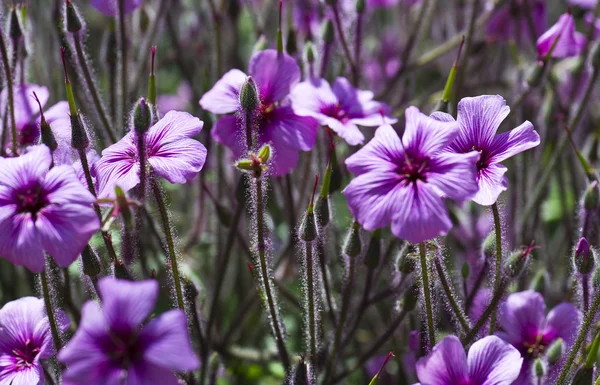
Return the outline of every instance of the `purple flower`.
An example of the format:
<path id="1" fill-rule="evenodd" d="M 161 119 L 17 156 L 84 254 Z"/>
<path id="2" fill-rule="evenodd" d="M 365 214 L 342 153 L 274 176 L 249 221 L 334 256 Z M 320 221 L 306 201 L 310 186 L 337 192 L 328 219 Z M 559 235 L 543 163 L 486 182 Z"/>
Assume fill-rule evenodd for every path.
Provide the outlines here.
<path id="1" fill-rule="evenodd" d="M 48 359 L 54 355 L 55 348 L 46 314 L 43 300 L 35 297 L 25 297 L 9 302 L 0 310 L 0 384 L 5 385 L 44 384 L 44 373 L 40 359 Z M 65 332 L 69 326 L 69 320 L 62 311 L 58 311 L 56 318 L 61 329 Z"/>
<path id="2" fill-rule="evenodd" d="M 598 0 L 568 0 L 569 4 L 578 6 L 582 8 L 589 9 L 593 9 L 596 5 Z"/>
<path id="3" fill-rule="evenodd" d="M 94 197 L 80 182 L 71 166 L 57 166 L 49 170 L 52 160 L 49 149 L 43 145 L 32 147 L 28 153 L 16 158 L 0 158 L 0 255 L 15 264 L 24 266 L 34 272 L 41 272 L 44 267 L 44 251 L 48 252 L 60 266 L 67 267 L 76 259 L 92 236 L 100 227 L 99 219 L 91 206 L 95 201 Z"/>
<path id="4" fill-rule="evenodd" d="M 559 17 L 558 21 L 551 27 L 544 34 L 538 38 L 537 43 L 538 56 L 542 57 L 546 56 L 557 39 L 558 40 L 551 56 L 557 58 L 576 56 L 580 54 L 586 45 L 586 39 L 584 35 L 576 31 L 574 19 L 570 13 L 565 13 Z"/>
<path id="5" fill-rule="evenodd" d="M 97 10 L 109 16 L 118 16 L 119 12 L 119 0 L 91 0 L 91 5 Z M 140 6 L 143 2 L 143 0 L 124 0 L 124 10 L 125 14 L 131 13 Z"/>
<path id="6" fill-rule="evenodd" d="M 553 308 L 546 317 L 546 306 L 541 294 L 531 290 L 511 294 L 500 307 L 498 321 L 503 331 L 496 334 L 520 351 L 524 358 L 519 384 L 531 384 L 530 377 L 531 364 L 534 359 L 540 356 L 545 352 L 546 348 L 559 338 L 563 340 L 568 350 L 574 340 L 575 335 L 582 321 L 582 316 L 579 310 L 573 305 L 569 303 L 562 303 Z"/>
<path id="7" fill-rule="evenodd" d="M 150 280 L 134 282 L 107 277 L 100 280 L 99 290 L 103 306 L 94 301 L 88 301 L 83 305 L 81 323 L 76 333 L 66 346 L 59 352 L 58 360 L 68 366 L 64 376 L 64 385 L 176 385 L 178 381 L 173 371 L 183 372 L 197 369 L 200 364 L 192 349 L 188 334 L 186 315 L 180 310 L 171 310 L 145 323 L 152 312 L 157 299 L 159 287 L 155 280 Z"/>
<path id="8" fill-rule="evenodd" d="M 206 148 L 199 142 L 191 138 L 199 133 L 203 126 L 203 122 L 186 112 L 171 111 L 150 128 L 146 134 L 147 159 L 156 174 L 174 184 L 183 184 L 195 177 L 202 168 L 205 162 L 207 153 Z M 93 172 L 98 181 L 99 197 L 105 197 L 114 195 L 114 189 L 117 185 L 127 191 L 138 185 L 140 181 L 139 168 L 139 159 L 137 141 L 137 133 L 133 129 L 118 142 L 103 150 L 102 157 L 95 165 Z"/>
<path id="9" fill-rule="evenodd" d="M 42 106 L 48 101 L 49 95 L 48 88 L 32 84 L 14 87 L 14 107 L 15 123 L 17 134 L 17 141 L 20 147 L 24 147 L 28 145 L 37 144 L 40 138 L 40 127 L 39 108 L 33 96 L 34 91 L 39 99 Z M 7 107 L 8 94 L 5 87 L 0 94 L 0 108 L 1 120 L 7 122 L 7 136 L 6 147 L 10 149 L 11 134 L 11 121 L 9 116 L 4 116 L 5 113 L 9 113 Z"/>
<path id="10" fill-rule="evenodd" d="M 315 143 L 319 123 L 312 117 L 298 115 L 292 107 L 288 96 L 292 88 L 300 79 L 301 73 L 296 61 L 285 53 L 280 59 L 276 50 L 269 49 L 253 54 L 249 64 L 249 73 L 256 83 L 261 103 L 258 126 L 258 146 L 268 143 L 272 144 L 274 152 L 271 175 L 280 176 L 291 172 L 298 162 L 298 151 L 310 151 Z M 234 69 L 226 73 L 199 101 L 202 108 L 216 114 L 226 114 L 238 112 L 241 108 L 239 100 L 239 92 L 247 77 L 242 71 Z M 239 120 L 233 115 L 223 117 L 216 122 L 211 133 L 215 140 L 231 149 L 236 157 L 241 157 L 247 150 L 245 143 L 245 129 L 241 129 Z"/>
<path id="11" fill-rule="evenodd" d="M 508 181 L 505 175 L 507 168 L 499 163 L 527 149 L 535 147 L 540 143 L 540 138 L 530 122 L 526 121 L 515 129 L 496 135 L 497 130 L 504 119 L 508 116 L 510 109 L 503 98 L 498 95 L 486 95 L 475 97 L 463 98 L 458 105 L 458 116 L 457 120 L 460 127 L 460 133 L 455 141 L 449 146 L 449 151 L 456 153 L 468 153 L 476 149 L 481 155 L 476 162 L 478 174 L 477 178 L 479 189 L 473 200 L 482 205 L 491 205 L 496 202 L 501 192 L 507 189 Z M 448 114 L 436 112 L 432 116 L 443 121 L 453 121 L 454 119 Z"/>
<path id="12" fill-rule="evenodd" d="M 161 116 L 164 116 L 168 112 L 172 110 L 186 110 L 190 104 L 190 100 L 192 99 L 192 90 L 190 85 L 186 82 L 182 82 L 178 88 L 176 94 L 172 95 L 164 95 L 158 96 L 157 103 L 158 108 Z"/>
<path id="13" fill-rule="evenodd" d="M 446 233 L 452 225 L 442 197 L 448 197 L 458 201 L 470 199 L 477 191 L 475 164 L 479 158 L 479 153 L 473 152 L 466 154 L 455 154 L 443 151 L 458 135 L 459 129 L 456 122 L 440 122 L 423 114 L 415 107 L 409 107 L 406 111 L 406 127 L 402 141 L 391 126 L 385 125 L 378 128 L 373 139 L 357 152 L 345 160 L 349 171 L 357 175 L 344 191 L 351 212 L 358 222 L 368 231 L 387 226 L 391 221 L 393 234 L 410 242 L 417 243 Z"/>
<path id="14" fill-rule="evenodd" d="M 487 34 L 489 38 L 494 39 L 507 40 L 514 39 L 520 42 L 524 35 L 529 40 L 529 27 L 523 0 L 510 0 L 508 4 L 502 7 L 493 14 L 488 23 L 487 30 Z M 546 6 L 544 0 L 529 0 L 529 5 L 534 28 L 537 36 L 541 35 L 546 27 Z"/>
<path id="15" fill-rule="evenodd" d="M 383 103 L 373 101 L 373 92 L 355 89 L 347 79 L 339 77 L 335 81 L 332 88 L 325 79 L 313 79 L 300 83 L 293 88 L 290 96 L 294 110 L 300 115 L 313 116 L 322 125 L 330 128 L 350 145 L 363 144 L 364 136 L 356 126 L 375 126 L 394 123 L 398 120 L 389 117 L 390 108 Z"/>
<path id="16" fill-rule="evenodd" d="M 392 79 L 401 67 L 401 48 L 403 43 L 396 30 L 387 30 L 379 36 L 380 43 L 369 52 L 365 57 L 363 69 L 364 75 L 373 91 L 378 92 L 384 89 L 390 79 Z"/>
<path id="17" fill-rule="evenodd" d="M 438 343 L 427 357 L 421 358 L 417 363 L 417 375 L 421 385 L 511 385 L 518 375 L 521 367 L 522 358 L 519 352 L 513 347 L 495 336 L 488 336 L 474 343 L 470 348 L 467 356 L 461 343 L 456 336 L 448 336 Z"/>

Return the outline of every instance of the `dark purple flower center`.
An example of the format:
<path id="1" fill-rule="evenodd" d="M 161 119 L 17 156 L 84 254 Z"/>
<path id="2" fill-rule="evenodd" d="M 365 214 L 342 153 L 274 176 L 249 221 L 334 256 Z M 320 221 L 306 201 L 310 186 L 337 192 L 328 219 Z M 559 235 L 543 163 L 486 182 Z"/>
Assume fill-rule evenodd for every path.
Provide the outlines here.
<path id="1" fill-rule="evenodd" d="M 109 332 L 110 340 L 105 347 L 106 354 L 110 357 L 122 367 L 125 368 L 129 367 L 130 365 L 143 357 L 143 348 L 137 334 L 132 332 L 113 332 Z"/>
<path id="2" fill-rule="evenodd" d="M 49 204 L 47 197 L 42 193 L 40 184 L 36 184 L 29 187 L 15 191 L 14 196 L 17 206 L 18 212 L 23 213 L 30 213 L 35 220 L 39 211 Z"/>
<path id="3" fill-rule="evenodd" d="M 18 141 L 21 146 L 25 146 L 32 145 L 37 143 L 40 137 L 40 127 L 34 122 L 29 122 L 20 129 L 18 133 Z"/>
<path id="4" fill-rule="evenodd" d="M 397 172 L 405 183 L 406 185 L 415 183 L 418 181 L 427 182 L 427 169 L 429 158 L 417 159 L 412 159 L 406 154 L 405 162 L 397 168 Z"/>
<path id="5" fill-rule="evenodd" d="M 18 348 L 14 348 L 12 352 L 14 356 L 16 369 L 18 371 L 30 368 L 33 364 L 36 358 L 40 351 L 40 348 L 34 345 L 32 341 L 29 338 L 22 347 Z"/>
<path id="6" fill-rule="evenodd" d="M 549 335 L 545 335 L 541 333 L 537 333 L 526 338 L 523 344 L 523 349 L 521 349 L 523 353 L 526 358 L 536 358 L 544 354 L 545 350 L 554 340 L 553 336 Z"/>
<path id="7" fill-rule="evenodd" d="M 340 104 L 336 104 L 338 105 L 329 105 L 321 109 L 321 113 L 323 114 L 334 118 L 345 124 L 350 118 L 350 117 Z"/>

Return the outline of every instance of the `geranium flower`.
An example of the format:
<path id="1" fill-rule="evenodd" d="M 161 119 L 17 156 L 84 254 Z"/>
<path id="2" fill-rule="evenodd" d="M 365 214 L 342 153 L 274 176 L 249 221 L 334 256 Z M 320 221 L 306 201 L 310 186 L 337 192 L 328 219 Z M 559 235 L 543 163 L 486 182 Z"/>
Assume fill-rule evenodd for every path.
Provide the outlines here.
<path id="1" fill-rule="evenodd" d="M 555 58 L 562 58 L 580 55 L 586 44 L 586 39 L 584 35 L 575 30 L 575 22 L 571 13 L 565 13 L 559 17 L 558 21 L 551 27 L 544 34 L 538 38 L 537 43 L 538 56 L 542 57 L 546 56 L 557 39 L 556 46 L 552 52 L 551 56 Z"/>
<path id="2" fill-rule="evenodd" d="M 159 287 L 155 280 L 150 280 L 134 282 L 107 277 L 99 280 L 99 291 L 102 301 L 102 307 L 96 301 L 88 301 L 83 305 L 81 322 L 77 332 L 64 348 L 59 352 L 58 359 L 67 366 L 63 379 L 65 385 L 178 385 L 178 380 L 173 371 L 183 372 L 198 369 L 199 362 L 192 349 L 187 329 L 187 320 L 184 312 L 179 309 L 168 311 L 144 324 L 152 312 L 157 299 Z"/>
<path id="3" fill-rule="evenodd" d="M 28 84 L 15 87 L 13 94 L 15 123 L 17 135 L 17 142 L 20 147 L 36 144 L 39 142 L 40 134 L 40 124 L 39 109 L 37 103 L 33 97 L 33 93 L 36 93 L 43 107 L 47 102 L 49 97 L 49 92 L 47 88 L 33 84 Z M 0 126 L 4 120 L 7 122 L 6 148 L 10 148 L 12 138 L 11 131 L 11 117 L 3 115 L 10 113 L 7 107 L 8 95 L 7 90 L 5 87 L 0 94 Z"/>
<path id="4" fill-rule="evenodd" d="M 199 133 L 203 126 L 203 122 L 186 112 L 170 111 L 147 131 L 146 136 L 147 160 L 157 175 L 175 184 L 183 184 L 195 177 L 204 165 L 207 153 L 206 148 L 199 142 L 191 138 Z M 96 162 L 93 172 L 98 181 L 99 197 L 106 197 L 114 195 L 114 189 L 117 185 L 127 192 L 140 183 L 137 137 L 136 130 L 132 130 L 118 142 L 103 150 L 101 159 Z"/>
<path id="5" fill-rule="evenodd" d="M 0 311 L 0 384 L 6 385 L 27 384 L 44 384 L 44 372 L 40 360 L 51 358 L 54 354 L 55 348 L 43 300 L 35 297 L 24 297 L 17 300 L 6 303 Z M 69 328 L 69 320 L 62 311 L 58 311 L 56 319 L 59 327 L 63 332 Z"/>
<path id="6" fill-rule="evenodd" d="M 511 385 L 518 376 L 523 358 L 516 349 L 496 336 L 488 336 L 474 343 L 470 348 L 467 356 L 461 343 L 456 336 L 448 336 L 438 343 L 429 355 L 420 359 L 417 363 L 417 375 L 421 385 Z"/>
<path id="7" fill-rule="evenodd" d="M 507 168 L 499 163 L 519 153 L 536 146 L 540 143 L 540 139 L 531 122 L 526 121 L 513 130 L 496 135 L 497 130 L 504 119 L 508 116 L 510 109 L 503 98 L 498 95 L 486 95 L 482 96 L 463 98 L 458 105 L 458 116 L 457 121 L 460 127 L 460 133 L 454 142 L 449 146 L 448 150 L 455 153 L 468 153 L 477 150 L 481 155 L 479 159 L 475 161 L 478 173 L 477 178 L 479 189 L 473 200 L 477 203 L 483 205 L 491 205 L 496 202 L 501 192 L 508 188 L 508 181 L 505 175 Z M 435 112 L 432 117 L 446 122 L 455 121 L 450 114 Z"/>
<path id="8" fill-rule="evenodd" d="M 301 73 L 296 61 L 286 53 L 279 57 L 276 50 L 270 49 L 255 53 L 250 60 L 249 71 L 257 86 L 261 104 L 258 119 L 258 147 L 271 142 L 274 152 L 270 175 L 279 176 L 289 173 L 298 163 L 298 151 L 310 151 L 315 143 L 318 126 L 318 122 L 312 117 L 298 115 L 291 106 L 288 96 L 292 88 L 300 79 Z M 201 108 L 216 114 L 228 114 L 240 111 L 239 92 L 247 77 L 242 71 L 235 69 L 226 73 L 200 100 Z M 214 126 L 211 133 L 215 140 L 231 149 L 237 158 L 244 156 L 247 150 L 245 143 L 245 128 L 240 128 L 240 122 L 233 114 L 219 119 Z"/>
<path id="9" fill-rule="evenodd" d="M 34 272 L 41 272 L 44 267 L 44 251 L 50 254 L 60 266 L 67 267 L 76 259 L 92 236 L 100 227 L 100 222 L 92 206 L 95 201 L 94 196 L 80 183 L 72 166 L 57 166 L 49 170 L 52 163 L 50 151 L 45 145 L 33 146 L 30 151 L 20 157 L 0 159 L 0 255 L 17 265 L 22 265 Z"/>
<path id="10" fill-rule="evenodd" d="M 357 152 L 346 160 L 346 165 L 351 172 L 357 175 L 344 191 L 351 212 L 358 222 L 368 231 L 387 226 L 391 221 L 393 234 L 412 243 L 421 242 L 445 233 L 453 227 L 442 197 L 446 197 L 460 201 L 469 199 L 477 192 L 476 171 L 475 165 L 480 155 L 474 151 L 467 154 L 454 154 L 443 151 L 459 134 L 457 122 L 440 122 L 423 114 L 415 107 L 411 107 L 406 110 L 406 127 L 402 140 L 388 124 L 378 128 L 373 139 Z"/>
<path id="11" fill-rule="evenodd" d="M 493 13 L 488 23 L 486 33 L 489 38 L 507 41 L 514 38 L 516 42 L 521 42 L 523 39 L 530 40 L 528 21 L 526 15 L 527 11 L 523 3 L 524 0 L 510 0 L 508 3 Z M 536 33 L 536 37 L 541 35 L 546 27 L 546 7 L 545 0 L 528 0 L 534 29 Z M 493 2 L 488 2 L 489 8 L 494 6 Z"/>
<path id="12" fill-rule="evenodd" d="M 387 105 L 373 100 L 373 92 L 355 89 L 347 79 L 339 77 L 335 81 L 332 88 L 325 79 L 310 79 L 295 86 L 292 91 L 291 96 L 292 105 L 295 111 L 301 115 L 311 116 L 317 119 L 321 125 L 329 127 L 350 145 L 363 144 L 364 136 L 358 128 L 357 125 L 374 127 L 384 124 L 394 124 L 396 119 L 389 117 L 390 109 Z"/>

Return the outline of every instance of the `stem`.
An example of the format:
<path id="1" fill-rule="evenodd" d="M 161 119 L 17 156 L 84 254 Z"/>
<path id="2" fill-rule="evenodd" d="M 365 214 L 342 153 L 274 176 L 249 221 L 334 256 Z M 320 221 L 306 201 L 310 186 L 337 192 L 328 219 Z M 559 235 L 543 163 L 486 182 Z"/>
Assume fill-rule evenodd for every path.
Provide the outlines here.
<path id="1" fill-rule="evenodd" d="M 335 4 L 331 6 L 334 14 L 334 18 L 335 24 L 339 37 L 339 39 L 342 45 L 344 53 L 347 59 L 353 74 L 357 72 L 356 66 L 352 58 L 349 47 L 346 40 L 344 32 L 342 27 L 340 14 L 338 5 Z"/>
<path id="2" fill-rule="evenodd" d="M 508 280 L 503 280 L 500 284 L 495 292 L 493 297 L 490 303 L 481 316 L 477 322 L 461 341 L 463 345 L 467 345 L 476 337 L 480 330 L 484 325 L 491 313 L 496 310 L 496 309 L 499 304 L 507 284 L 508 284 Z"/>
<path id="3" fill-rule="evenodd" d="M 496 260 L 494 280 L 494 293 L 498 290 L 500 284 L 502 261 L 502 234 L 500 217 L 498 207 L 496 202 L 492 206 L 492 210 L 494 222 L 495 231 L 496 255 Z M 496 318 L 496 309 L 494 309 L 491 316 L 490 329 L 490 335 L 493 334 L 495 326 Z"/>
<path id="4" fill-rule="evenodd" d="M 169 254 L 169 260 L 172 270 L 178 308 L 185 312 L 183 293 L 179 272 L 177 259 L 175 251 L 174 242 L 169 216 L 163 194 L 157 179 L 153 177 L 151 181 L 154 194 L 161 217 Z"/>
<path id="5" fill-rule="evenodd" d="M 281 328 L 281 324 L 272 291 L 266 256 L 266 250 L 264 234 L 264 207 L 262 185 L 262 179 L 259 177 L 255 179 L 256 197 L 256 215 L 257 244 L 260 267 L 265 294 L 274 334 L 278 349 L 281 361 L 286 369 L 290 367 L 290 363 Z"/>
<path id="6" fill-rule="evenodd" d="M 323 243 L 323 239 L 320 239 L 318 245 L 318 253 L 319 261 L 325 294 L 326 299 L 330 317 L 333 325 L 336 325 L 336 320 L 334 308 L 335 308 L 330 287 L 329 279 L 329 275 L 327 271 L 327 266 L 325 256 L 325 252 Z"/>
<path id="7" fill-rule="evenodd" d="M 456 81 L 456 85 L 454 89 L 455 102 L 458 103 L 466 69 L 468 63 L 469 55 L 471 50 L 473 33 L 475 29 L 476 19 L 478 12 L 479 4 L 480 0 L 473 0 L 471 12 L 471 17 L 469 21 L 468 30 L 467 35 L 465 41 L 465 50 L 462 62 L 459 66 Z M 455 107 L 455 112 L 457 109 Z"/>
<path id="8" fill-rule="evenodd" d="M 323 49 L 323 53 L 321 61 L 320 73 L 320 77 L 323 78 L 326 76 L 327 69 L 327 65 L 329 64 L 331 53 L 332 44 L 325 43 Z"/>
<path id="9" fill-rule="evenodd" d="M 581 278 L 582 278 L 582 286 L 583 306 L 583 314 L 586 314 L 588 310 L 589 306 L 589 278 L 587 274 L 583 274 Z"/>
<path id="10" fill-rule="evenodd" d="M 128 98 L 127 69 L 127 45 L 125 15 L 125 0 L 118 0 L 119 28 L 120 38 L 121 60 L 121 98 L 122 116 L 123 132 L 125 132 L 127 127 L 126 118 L 127 120 L 127 102 Z"/>
<path id="11" fill-rule="evenodd" d="M 558 378 L 556 385 L 564 385 L 566 378 L 569 373 L 570 368 L 574 361 L 583 342 L 586 340 L 587 334 L 594 318 L 600 307 L 600 291 L 597 291 L 590 309 L 585 318 L 576 340 L 570 351 L 567 361 L 563 367 Z"/>
<path id="12" fill-rule="evenodd" d="M 45 307 L 49 322 L 52 336 L 56 348 L 56 352 L 60 351 L 63 346 L 58 326 L 57 325 L 55 315 L 55 309 L 54 309 L 47 277 L 47 269 L 45 268 L 40 275 L 41 277 L 42 290 L 43 294 Z"/>
<path id="13" fill-rule="evenodd" d="M 8 96 L 8 104 L 10 112 L 11 126 L 12 144 L 12 148 L 13 156 L 17 156 L 17 133 L 16 128 L 14 106 L 13 83 L 11 72 L 9 65 L 9 61 L 8 54 L 3 34 L 0 32 L 0 54 L 2 58 L 2 64 L 5 70 L 6 84 Z"/>
<path id="14" fill-rule="evenodd" d="M 448 277 L 442 262 L 439 258 L 434 258 L 434 264 L 442 285 L 444 291 L 447 299 L 452 309 L 454 314 L 458 320 L 464 332 L 468 331 L 470 327 L 466 315 L 458 304 L 458 302 L 454 295 L 454 291 L 450 284 Z"/>
<path id="15" fill-rule="evenodd" d="M 316 323 L 315 299 L 314 288 L 314 282 L 313 247 L 313 242 L 305 242 L 306 260 L 306 274 L 308 305 L 308 323 L 309 333 L 310 359 L 311 362 L 315 363 L 317 359 Z"/>
<path id="16" fill-rule="evenodd" d="M 436 345 L 434 324 L 433 317 L 433 312 L 431 300 L 430 286 L 429 281 L 428 272 L 428 268 L 426 252 L 426 246 L 423 242 L 419 244 L 420 255 L 421 271 L 426 310 L 427 324 L 427 330 L 429 342 L 429 349 Z"/>
<path id="17" fill-rule="evenodd" d="M 143 204 L 145 199 L 146 191 L 146 134 L 138 132 L 137 134 L 138 142 L 138 154 L 139 158 L 140 178 L 139 198 L 141 203 Z"/>
<path id="18" fill-rule="evenodd" d="M 112 131 L 110 122 L 99 95 L 96 85 L 92 77 L 90 68 L 86 60 L 86 57 L 82 47 L 81 41 L 78 33 L 73 34 L 75 48 L 79 63 L 84 75 L 84 79 L 88 87 L 98 115 L 100 118 L 105 131 L 112 144 L 117 141 L 114 133 Z"/>
<path id="19" fill-rule="evenodd" d="M 356 25 L 355 44 L 355 52 L 354 56 L 356 61 L 353 73 L 353 81 L 355 86 L 358 86 L 360 79 L 360 73 L 361 75 L 360 66 L 360 61 L 361 49 L 363 26 L 364 16 L 364 12 L 362 12 L 357 15 Z"/>

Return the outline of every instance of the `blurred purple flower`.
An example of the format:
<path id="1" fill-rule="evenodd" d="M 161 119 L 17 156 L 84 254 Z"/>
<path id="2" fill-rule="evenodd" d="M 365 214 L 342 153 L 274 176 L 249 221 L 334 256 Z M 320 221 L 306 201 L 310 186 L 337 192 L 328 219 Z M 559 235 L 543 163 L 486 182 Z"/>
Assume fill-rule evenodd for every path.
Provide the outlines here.
<path id="1" fill-rule="evenodd" d="M 207 153 L 206 148 L 199 142 L 191 138 L 199 133 L 203 126 L 203 122 L 186 112 L 171 111 L 150 128 L 146 134 L 147 158 L 148 162 L 156 174 L 172 183 L 183 184 L 195 177 L 202 168 L 205 162 Z M 117 185 L 127 192 L 140 183 L 137 133 L 132 130 L 118 142 L 103 150 L 101 159 L 96 162 L 93 172 L 98 181 L 99 197 L 105 197 L 114 195 L 114 189 Z"/>
<path id="2" fill-rule="evenodd" d="M 276 50 L 269 49 L 255 53 L 249 62 L 249 73 L 253 78 L 258 88 L 261 103 L 258 127 L 258 146 L 270 142 L 274 150 L 272 175 L 279 176 L 289 173 L 298 164 L 298 151 L 310 151 L 315 143 L 319 123 L 312 117 L 297 115 L 290 104 L 289 95 L 292 88 L 300 79 L 300 70 L 295 60 L 286 54 L 279 58 Z M 247 77 L 241 70 L 233 69 L 226 73 L 200 100 L 201 108 L 216 114 L 226 114 L 238 112 L 241 108 L 239 101 L 239 92 Z M 236 157 L 241 157 L 247 151 L 245 144 L 245 129 L 240 129 L 238 119 L 233 115 L 223 117 L 216 122 L 211 133 L 215 140 L 231 149 Z"/>
<path id="3" fill-rule="evenodd" d="M 513 39 L 520 42 L 524 35 L 530 40 L 529 29 L 525 8 L 522 0 L 510 0 L 508 4 L 494 12 L 488 23 L 487 30 L 487 36 L 492 39 L 507 40 Z M 529 0 L 529 5 L 536 36 L 540 36 L 544 31 L 546 27 L 546 9 L 545 0 Z M 495 6 L 490 2 L 490 6 Z"/>
<path id="4" fill-rule="evenodd" d="M 448 336 L 438 343 L 433 349 L 429 356 L 420 359 L 417 363 L 417 374 L 421 385 L 511 385 L 518 375 L 521 368 L 522 358 L 519 352 L 513 347 L 495 336 L 488 336 L 475 342 L 470 348 L 467 356 L 459 339 L 454 336 Z"/>
<path id="5" fill-rule="evenodd" d="M 118 16 L 119 12 L 119 0 L 91 0 L 91 5 L 97 10 L 109 16 Z M 143 0 L 124 0 L 124 10 L 125 14 L 131 13 L 140 6 L 143 2 Z"/>
<path id="6" fill-rule="evenodd" d="M 71 166 L 57 166 L 49 170 L 52 160 L 49 149 L 43 145 L 31 147 L 29 152 L 17 158 L 0 158 L 0 255 L 17 265 L 22 265 L 34 272 L 41 272 L 44 267 L 44 250 L 49 253 L 60 266 L 67 267 L 77 258 L 91 237 L 100 227 L 99 219 L 91 206 L 95 201 L 94 197 L 80 182 Z"/>
<path id="7" fill-rule="evenodd" d="M 32 84 L 23 85 L 15 87 L 14 92 L 14 107 L 15 123 L 17 134 L 17 140 L 20 147 L 37 144 L 40 138 L 40 127 L 39 108 L 33 96 L 34 91 L 36 93 L 43 107 L 49 99 L 49 93 L 48 88 Z M 10 118 L 3 114 L 8 113 L 7 104 L 8 95 L 5 87 L 0 94 L 0 127 L 5 120 L 7 123 L 7 132 L 6 147 L 10 148 L 12 139 Z"/>
<path id="8" fill-rule="evenodd" d="M 317 119 L 320 124 L 330 128 L 350 145 L 363 144 L 364 136 L 358 128 L 357 125 L 374 127 L 384 124 L 394 124 L 396 119 L 389 117 L 390 109 L 387 105 L 373 100 L 374 95 L 371 91 L 359 90 L 355 89 L 347 79 L 339 77 L 335 81 L 332 88 L 325 79 L 311 79 L 294 86 L 290 96 L 294 110 L 300 115 L 311 116 Z"/>
<path id="9" fill-rule="evenodd" d="M 316 0 L 298 0 L 293 2 L 292 7 L 293 26 L 296 28 L 297 32 L 303 35 L 307 40 L 311 40 L 318 35 L 321 22 L 320 2 Z"/>
<path id="10" fill-rule="evenodd" d="M 559 17 L 558 22 L 548 29 L 543 35 L 538 38 L 537 43 L 538 56 L 542 57 L 546 56 L 557 39 L 558 40 L 551 56 L 555 58 L 561 58 L 575 56 L 579 55 L 586 45 L 586 39 L 584 35 L 575 30 L 575 22 L 571 13 L 565 13 Z"/>
<path id="11" fill-rule="evenodd" d="M 144 324 L 152 312 L 157 299 L 159 287 L 155 280 L 150 280 L 134 282 L 107 277 L 100 280 L 99 289 L 103 307 L 96 301 L 88 301 L 83 305 L 81 323 L 76 333 L 66 346 L 60 351 L 58 357 L 59 361 L 67 365 L 67 369 L 64 373 L 64 385 L 168 385 L 179 384 L 173 371 L 183 372 L 197 369 L 200 364 L 192 349 L 187 329 L 187 319 L 182 310 L 170 310 Z"/>
<path id="12" fill-rule="evenodd" d="M 498 95 L 483 95 L 483 96 L 463 98 L 458 105 L 458 116 L 457 121 L 460 127 L 460 133 L 457 138 L 450 146 L 448 150 L 455 153 L 468 153 L 475 150 L 481 154 L 480 158 L 475 161 L 477 166 L 479 191 L 473 199 L 477 203 L 483 205 L 491 205 L 496 202 L 501 192 L 507 189 L 508 181 L 505 175 L 507 169 L 500 162 L 528 149 L 535 147 L 540 143 L 540 137 L 528 120 L 511 131 L 496 135 L 497 130 L 504 119 L 508 116 L 510 109 L 503 98 Z M 444 113 L 437 112 L 431 115 L 441 121 L 447 122 L 454 121 L 451 115 Z"/>
<path id="13" fill-rule="evenodd" d="M 593 9 L 596 5 L 598 0 L 568 0 L 569 4 L 578 6 L 582 8 L 589 9 Z"/>
<path id="14" fill-rule="evenodd" d="M 364 76 L 368 81 L 369 86 L 376 92 L 380 91 L 387 85 L 387 81 L 395 76 L 401 65 L 400 56 L 401 58 L 401 39 L 395 30 L 388 30 L 380 36 L 379 44 L 375 45 L 373 49 L 369 54 L 365 55 L 363 70 Z"/>
<path id="15" fill-rule="evenodd" d="M 51 358 L 54 354 L 55 348 L 46 314 L 43 300 L 35 297 L 25 297 L 9 302 L 0 310 L 0 384 L 7 385 L 44 384 L 44 372 L 40 360 Z M 61 329 L 65 332 L 69 326 L 69 320 L 62 311 L 58 311 L 56 318 Z"/>
<path id="16" fill-rule="evenodd" d="M 447 197 L 460 201 L 470 199 L 477 191 L 475 164 L 479 158 L 479 154 L 474 151 L 467 154 L 455 154 L 443 151 L 458 135 L 459 130 L 457 122 L 441 122 L 423 114 L 415 107 L 410 107 L 405 111 L 406 127 L 402 141 L 391 126 L 385 125 L 378 128 L 373 139 L 345 161 L 349 171 L 357 175 L 344 191 L 351 212 L 358 222 L 368 231 L 387 226 L 391 221 L 393 234 L 412 243 L 421 242 L 445 233 L 453 227 L 442 197 Z"/>
<path id="17" fill-rule="evenodd" d="M 182 111 L 186 110 L 189 106 L 193 95 L 191 87 L 188 82 L 182 82 L 178 88 L 176 94 L 172 95 L 162 95 L 158 96 L 157 101 L 157 105 L 161 116 L 164 116 L 168 112 L 173 110 L 178 111 Z"/>

